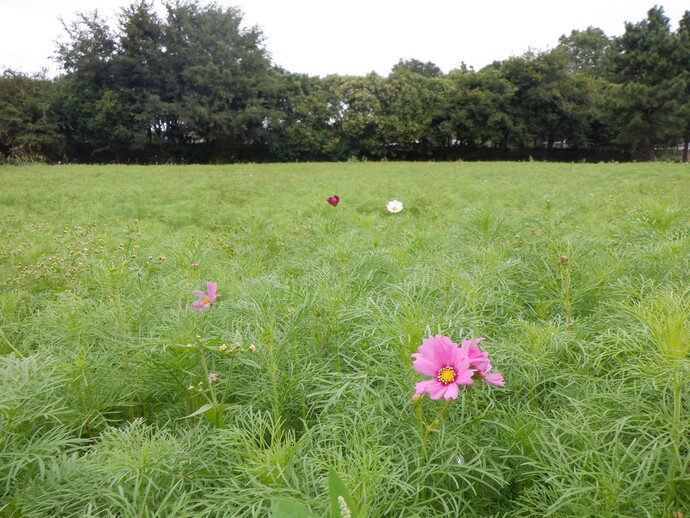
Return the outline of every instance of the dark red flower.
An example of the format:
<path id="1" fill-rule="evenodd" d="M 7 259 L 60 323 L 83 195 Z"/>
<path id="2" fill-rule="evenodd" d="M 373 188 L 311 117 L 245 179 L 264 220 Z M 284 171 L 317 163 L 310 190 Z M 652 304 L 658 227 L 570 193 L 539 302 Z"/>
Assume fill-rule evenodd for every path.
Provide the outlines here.
<path id="1" fill-rule="evenodd" d="M 340 200 L 340 197 L 336 195 L 332 196 L 327 199 L 328 203 L 332 205 L 333 206 L 337 206 Z"/>

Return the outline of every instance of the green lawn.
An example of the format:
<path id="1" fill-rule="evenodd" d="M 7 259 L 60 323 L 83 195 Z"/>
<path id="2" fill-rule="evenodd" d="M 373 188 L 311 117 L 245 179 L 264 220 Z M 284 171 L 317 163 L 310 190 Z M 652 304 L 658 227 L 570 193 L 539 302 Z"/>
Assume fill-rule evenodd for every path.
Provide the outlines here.
<path id="1" fill-rule="evenodd" d="M 407 163 L 367 163 L 195 166 L 0 166 L 0 517 L 300 517 L 274 509 L 279 499 L 294 502 L 322 517 L 330 516 L 329 470 L 337 474 L 348 490 L 353 517 L 659 517 L 690 513 L 690 357 L 690 168 L 681 164 Z M 412 400 L 415 383 L 428 378 L 412 370 L 412 357 L 426 336 L 439 333 L 459 341 L 478 336 L 507 385 L 499 388 L 479 381 L 464 387 L 437 423 L 433 423 L 446 401 Z M 201 312 L 189 307 L 211 281 L 222 296 Z M 385 204 L 395 198 L 405 205 L 401 213 L 388 214 Z M 332 194 L 342 197 L 337 208 L 325 202 Z"/>

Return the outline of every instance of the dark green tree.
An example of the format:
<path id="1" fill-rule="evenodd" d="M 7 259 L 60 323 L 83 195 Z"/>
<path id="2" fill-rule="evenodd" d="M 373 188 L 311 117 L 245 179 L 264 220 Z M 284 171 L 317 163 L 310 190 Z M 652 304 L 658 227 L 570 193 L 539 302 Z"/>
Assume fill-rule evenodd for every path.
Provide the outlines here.
<path id="1" fill-rule="evenodd" d="M 327 76 L 323 81 L 329 95 L 328 107 L 332 114 L 330 121 L 337 135 L 327 153 L 338 161 L 353 156 L 357 158 L 381 158 L 386 156 L 388 144 L 384 136 L 387 122 L 384 118 L 386 102 L 390 95 L 387 80 L 372 72 L 365 76 Z"/>
<path id="2" fill-rule="evenodd" d="M 392 70 L 387 79 L 386 96 L 382 98 L 382 135 L 387 144 L 386 156 L 390 158 L 421 159 L 434 158 L 437 149 L 442 148 L 446 141 L 434 129 L 434 122 L 448 93 L 448 83 L 438 67 L 432 63 L 422 63 L 416 60 L 405 62 L 401 60 Z"/>
<path id="3" fill-rule="evenodd" d="M 615 40 L 609 62 L 609 77 L 614 84 L 607 93 L 606 103 L 608 119 L 618 128 L 617 141 L 634 152 L 644 151 L 649 160 L 654 160 L 656 147 L 672 144 L 681 137 L 686 122 L 681 108 L 686 90 L 686 80 L 682 65 L 682 55 L 680 42 L 671 32 L 668 18 L 664 16 L 662 7 L 654 7 L 648 11 L 647 19 L 637 23 L 626 23 L 624 34 Z"/>
<path id="4" fill-rule="evenodd" d="M 0 157 L 59 160 L 64 156 L 64 138 L 60 132 L 59 123 L 51 109 L 50 102 L 54 92 L 54 84 L 42 73 L 29 76 L 10 70 L 5 70 L 0 77 Z"/>
<path id="5" fill-rule="evenodd" d="M 69 41 L 58 43 L 57 59 L 66 73 L 56 84 L 58 93 L 55 108 L 62 121 L 69 155 L 77 159 L 114 158 L 118 153 L 126 151 L 129 136 L 120 119 L 129 112 L 126 103 L 120 99 L 114 89 L 115 77 L 113 64 L 117 51 L 116 37 L 96 10 L 91 13 L 82 13 L 70 24 L 62 23 Z"/>
<path id="6" fill-rule="evenodd" d="M 302 74 L 295 74 L 280 70 L 278 77 L 278 88 L 275 103 L 276 113 L 270 118 L 270 127 L 271 157 L 280 161 L 314 161 L 335 158 L 331 154 L 331 150 L 338 147 L 339 139 L 333 122 L 335 114 L 334 102 L 322 79 Z"/>
<path id="7" fill-rule="evenodd" d="M 512 139 L 519 146 L 550 149 L 557 142 L 564 142 L 570 147 L 581 147 L 586 138 L 587 128 L 587 112 L 589 108 L 589 100 L 583 83 L 577 80 L 568 70 L 567 61 L 562 53 L 556 52 L 535 53 L 530 51 L 519 57 L 514 57 L 497 65 L 503 78 L 510 82 L 514 89 L 514 94 L 511 99 L 509 113 L 514 123 L 513 128 Z"/>
<path id="8" fill-rule="evenodd" d="M 601 29 L 589 26 L 586 30 L 582 31 L 572 30 L 569 36 L 562 35 L 559 39 L 558 45 L 554 50 L 565 54 L 566 65 L 571 73 L 580 73 L 589 76 L 599 76 L 603 74 L 603 69 L 605 60 L 611 41 Z"/>
<path id="9" fill-rule="evenodd" d="M 490 67 L 478 72 L 459 69 L 451 71 L 448 76 L 450 92 L 446 99 L 445 117 L 438 127 L 451 139 L 454 146 L 467 149 L 486 148 L 497 148 L 506 149 L 511 141 L 515 141 L 515 122 L 511 114 L 511 103 L 516 91 L 515 86 L 502 76 L 498 70 Z"/>
<path id="10" fill-rule="evenodd" d="M 166 15 L 164 20 L 155 15 L 152 4 L 141 0 L 120 11 L 118 28 L 113 32 L 98 14 L 80 15 L 75 23 L 66 26 L 68 41 L 58 47 L 58 59 L 67 73 L 61 84 L 62 99 L 58 107 L 66 121 L 69 141 L 77 154 L 90 153 L 90 158 L 107 157 L 120 161 L 135 157 L 145 160 L 167 159 L 202 161 L 256 158 L 267 149 L 266 119 L 270 113 L 275 84 L 273 70 L 262 43 L 263 37 L 257 28 L 242 28 L 242 13 L 234 8 L 222 8 L 214 3 L 203 6 L 194 0 L 164 4 Z"/>
<path id="11" fill-rule="evenodd" d="M 688 151 L 690 144 L 690 11 L 685 11 L 679 23 L 679 27 L 676 33 L 679 45 L 680 68 L 682 76 L 685 82 L 685 90 L 684 95 L 680 103 L 680 117 L 683 122 L 682 129 L 683 152 L 682 159 L 684 163 L 688 163 Z"/>
<path id="12" fill-rule="evenodd" d="M 415 59 L 407 60 L 400 59 L 398 63 L 392 67 L 391 75 L 395 75 L 400 72 L 407 71 L 419 75 L 427 77 L 441 77 L 443 74 L 440 68 L 432 62 L 424 62 Z"/>
<path id="13" fill-rule="evenodd" d="M 203 143 L 207 151 L 214 160 L 259 158 L 255 152 L 266 152 L 267 140 L 266 119 L 271 113 L 271 100 L 275 94 L 275 78 L 267 53 L 262 46 L 263 36 L 257 27 L 242 29 L 242 13 L 236 8 L 222 8 L 214 3 L 204 6 L 195 1 L 166 4 L 168 15 L 164 43 L 166 50 L 164 64 L 173 74 L 173 99 L 181 109 L 179 121 L 169 120 L 188 142 Z"/>

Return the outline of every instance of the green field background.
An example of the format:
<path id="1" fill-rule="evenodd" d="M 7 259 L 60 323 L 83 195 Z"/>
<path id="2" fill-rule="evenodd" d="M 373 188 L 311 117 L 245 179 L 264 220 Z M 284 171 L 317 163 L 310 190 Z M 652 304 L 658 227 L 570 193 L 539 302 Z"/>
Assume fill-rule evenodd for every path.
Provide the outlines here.
<path id="1" fill-rule="evenodd" d="M 335 469 L 352 496 L 354 516 L 389 517 L 671 516 L 690 512 L 690 450 L 688 406 L 690 327 L 690 169 L 684 164 L 420 163 L 365 163 L 195 166 L 54 165 L 0 168 L 0 516 L 278 516 L 277 498 L 297 502 L 318 516 L 329 516 L 328 472 Z M 422 339 L 437 332 L 459 340 L 482 336 L 493 365 L 507 380 L 504 388 L 477 383 L 465 388 L 423 441 L 443 401 L 412 402 L 414 383 L 425 378 L 411 369 L 412 357 Z M 211 370 L 219 374 L 217 390 L 225 396 L 222 420 L 197 412 L 208 392 L 191 391 Z M 188 307 L 211 280 L 222 297 L 201 313 Z M 230 362 L 216 347 L 222 343 L 256 346 Z M 385 204 L 395 198 L 405 205 L 401 213 L 388 214 Z M 186 344 L 210 345 L 204 356 Z M 325 202 L 333 194 L 342 198 L 337 208 Z"/>

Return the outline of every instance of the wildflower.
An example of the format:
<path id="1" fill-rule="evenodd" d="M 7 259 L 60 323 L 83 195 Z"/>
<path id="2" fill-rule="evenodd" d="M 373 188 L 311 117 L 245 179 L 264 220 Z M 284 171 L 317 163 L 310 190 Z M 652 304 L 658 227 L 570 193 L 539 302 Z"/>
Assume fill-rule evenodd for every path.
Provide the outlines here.
<path id="1" fill-rule="evenodd" d="M 339 495 L 337 499 L 339 505 L 341 518 L 351 518 L 352 515 L 350 510 L 343 496 Z"/>
<path id="2" fill-rule="evenodd" d="M 400 212 L 403 208 L 403 203 L 397 200 L 393 200 L 389 202 L 386 205 L 387 210 L 392 213 L 396 213 Z"/>
<path id="3" fill-rule="evenodd" d="M 199 268 L 199 264 L 197 263 L 193 263 L 189 266 L 194 269 L 198 269 Z"/>
<path id="4" fill-rule="evenodd" d="M 208 379 L 209 383 L 213 384 L 214 383 L 218 380 L 218 375 L 215 373 L 211 372 L 210 374 L 209 372 Z"/>
<path id="5" fill-rule="evenodd" d="M 227 350 L 228 347 L 227 344 L 221 344 L 223 345 L 219 346 L 219 350 L 223 351 Z"/>
<path id="6" fill-rule="evenodd" d="M 188 386 L 188 390 L 192 391 L 196 389 L 197 388 L 193 385 L 189 385 L 191 386 Z"/>
<path id="7" fill-rule="evenodd" d="M 251 344 L 248 349 L 253 352 L 254 351 L 256 350 L 256 347 L 252 344 Z"/>
<path id="8" fill-rule="evenodd" d="M 339 196 L 335 195 L 333 196 L 328 198 L 327 201 L 329 204 L 333 206 L 337 206 L 340 200 Z"/>
<path id="9" fill-rule="evenodd" d="M 438 334 L 424 340 L 417 353 L 411 354 L 415 360 L 412 366 L 414 370 L 434 378 L 416 383 L 416 394 L 420 395 L 426 392 L 430 394 L 430 399 L 438 399 L 443 396 L 446 400 L 455 399 L 459 393 L 458 385 L 467 385 L 472 383 L 472 376 L 476 370 L 470 368 L 470 361 L 467 348 L 461 348 L 448 337 Z"/>
<path id="10" fill-rule="evenodd" d="M 208 293 L 205 293 L 199 290 L 195 290 L 194 292 L 199 298 L 199 300 L 195 301 L 191 304 L 191 307 L 196 310 L 202 311 L 210 306 L 218 297 L 216 293 L 217 284 L 213 282 L 207 282 L 207 289 Z"/>
<path id="11" fill-rule="evenodd" d="M 470 363 L 470 366 L 476 370 L 475 375 L 480 377 L 489 383 L 498 386 L 504 386 L 505 384 L 502 374 L 497 372 L 491 373 L 489 372 L 492 368 L 491 364 L 488 359 L 488 352 L 482 351 L 477 344 L 485 338 L 478 338 L 473 340 L 463 340 L 462 344 L 462 348 L 467 350 Z"/>

